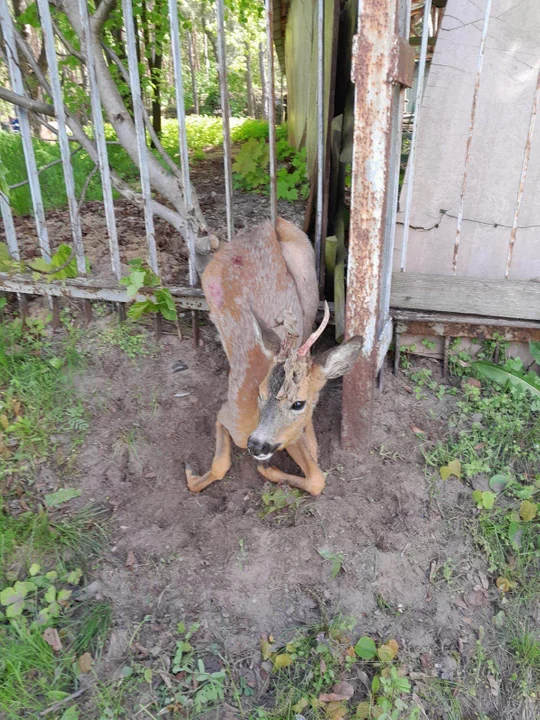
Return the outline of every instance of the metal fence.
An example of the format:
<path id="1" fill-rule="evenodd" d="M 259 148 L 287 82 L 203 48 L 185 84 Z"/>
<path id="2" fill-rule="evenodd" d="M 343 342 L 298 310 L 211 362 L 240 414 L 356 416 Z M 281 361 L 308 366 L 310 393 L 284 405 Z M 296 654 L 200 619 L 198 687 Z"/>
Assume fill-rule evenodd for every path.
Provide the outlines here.
<path id="1" fill-rule="evenodd" d="M 404 84 L 411 86 L 413 56 L 407 43 L 410 8 L 409 0 L 365 0 L 359 4 L 359 29 L 355 50 L 353 80 L 357 83 L 352 203 L 348 272 L 347 335 L 362 334 L 365 338 L 364 357 L 348 380 L 344 406 L 344 441 L 350 448 L 368 442 L 372 405 L 373 376 L 381 365 L 392 336 L 389 309 L 391 262 L 398 180 Z M 122 273 L 103 114 L 90 35 L 91 21 L 86 0 L 79 0 L 78 5 L 92 113 L 92 126 L 101 178 L 111 266 L 117 285 L 106 285 L 87 275 L 79 209 L 75 192 L 67 126 L 69 120 L 63 100 L 55 46 L 55 31 L 47 0 L 37 0 L 46 49 L 50 81 L 44 87 L 53 100 L 67 196 L 73 244 L 78 273 L 77 279 L 56 282 L 0 273 L 0 289 L 24 295 L 45 295 L 51 298 L 57 318 L 59 297 L 83 298 L 86 318 L 91 319 L 91 299 L 118 302 L 120 307 L 132 300 L 120 283 Z M 7 0 L 0 0 L 0 20 L 12 89 L 19 97 L 17 107 L 41 256 L 49 261 L 51 254 L 36 161 L 34 154 L 24 87 L 19 60 L 20 40 L 16 35 Z M 151 190 L 146 157 L 146 129 L 150 130 L 141 97 L 131 0 L 122 0 L 126 37 L 128 69 L 122 71 L 130 86 L 137 141 L 141 191 L 149 265 L 156 275 L 160 275 L 154 228 Z M 324 241 L 322 228 L 325 160 L 324 117 L 324 0 L 317 0 L 317 83 L 318 165 L 314 241 L 319 278 L 323 276 Z M 169 0 L 168 7 L 180 146 L 181 183 L 188 214 L 192 209 L 190 174 L 185 119 L 180 38 L 176 0 Z M 234 227 L 224 1 L 216 0 L 219 72 L 224 138 L 224 156 L 228 241 L 232 239 Z M 269 75 L 270 218 L 277 221 L 274 71 L 272 0 L 266 0 L 266 51 Z M 184 234 L 189 253 L 189 287 L 169 287 L 179 306 L 197 311 L 207 307 L 198 285 L 195 264 L 195 236 L 187 223 Z M 7 242 L 12 258 L 21 258 L 8 197 L 0 192 L 0 201 Z M 399 7 L 399 36 L 395 36 L 395 17 Z M 409 80 L 403 80 L 404 66 L 408 66 Z M 387 188 L 393 200 L 386 204 Z"/>
<path id="2" fill-rule="evenodd" d="M 354 450 L 369 442 L 373 411 L 374 381 L 393 337 L 392 294 L 397 281 L 392 279 L 396 234 L 403 113 L 405 88 L 413 86 L 415 53 L 409 42 L 411 0 L 364 0 L 358 3 L 358 25 L 353 50 L 352 79 L 355 84 L 355 106 L 351 206 L 347 267 L 346 336 L 362 334 L 365 341 L 362 359 L 344 381 L 342 442 Z M 0 289 L 25 294 L 105 300 L 123 304 L 132 300 L 120 284 L 121 266 L 102 109 L 89 36 L 91 20 L 85 0 L 78 2 L 92 109 L 92 125 L 102 183 L 111 265 L 117 284 L 110 287 L 87 275 L 78 204 L 75 197 L 66 115 L 58 72 L 53 25 L 47 0 L 38 0 L 50 76 L 47 91 L 54 101 L 78 278 L 61 282 L 36 281 L 31 277 L 0 275 Z M 18 97 L 18 112 L 41 255 L 50 259 L 50 248 L 26 104 L 19 98 L 25 95 L 18 54 L 21 50 L 6 0 L 0 0 L 0 19 L 12 89 Z M 131 0 L 122 0 L 127 42 L 127 69 L 137 138 L 142 204 L 144 210 L 148 261 L 156 275 L 160 275 L 153 220 L 153 204 L 146 160 L 146 131 L 150 129 L 141 96 Z M 404 210 L 400 269 L 405 272 L 408 258 L 421 104 L 430 39 L 432 0 L 426 0 L 417 75 L 415 109 L 406 186 L 401 198 Z M 325 161 L 324 114 L 324 0 L 317 0 L 317 81 L 318 165 L 314 240 L 319 278 L 323 275 L 324 242 L 322 222 Z M 177 179 L 183 190 L 188 216 L 193 210 L 185 119 L 180 38 L 176 0 L 169 0 L 168 6 L 179 134 L 180 172 Z M 219 72 L 224 138 L 224 159 L 228 241 L 232 239 L 234 228 L 224 0 L 216 0 Z M 470 151 L 475 125 L 492 0 L 486 0 L 474 87 L 466 154 L 458 207 L 451 273 L 455 273 L 460 250 L 465 199 L 470 180 Z M 265 0 L 269 95 L 270 217 L 276 222 L 276 145 L 272 0 Z M 207 307 L 197 281 L 195 262 L 196 237 L 188 221 L 182 231 L 189 251 L 189 287 L 169 287 L 179 306 L 196 311 Z M 507 278 L 511 265 L 540 91 L 539 83 L 531 113 L 520 183 L 508 246 Z M 8 197 L 0 193 L 0 203 L 9 251 L 14 259 L 21 257 Z M 86 302 L 86 317 L 90 317 L 90 302 Z"/>

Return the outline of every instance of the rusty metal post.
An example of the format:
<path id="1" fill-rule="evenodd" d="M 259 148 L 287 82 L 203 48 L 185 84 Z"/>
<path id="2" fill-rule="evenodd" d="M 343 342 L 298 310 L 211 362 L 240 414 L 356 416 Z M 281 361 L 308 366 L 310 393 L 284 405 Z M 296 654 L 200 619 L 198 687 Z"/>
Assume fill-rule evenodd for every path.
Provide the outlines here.
<path id="1" fill-rule="evenodd" d="M 395 32 L 398 0 L 365 0 L 359 6 L 358 33 L 355 37 L 353 48 L 352 79 L 355 84 L 355 109 L 350 228 L 348 264 L 345 338 L 357 335 L 364 336 L 363 354 L 353 369 L 344 379 L 342 415 L 342 444 L 345 449 L 359 451 L 367 449 L 371 436 L 374 396 L 374 385 L 377 362 L 377 326 L 385 229 L 386 196 L 390 163 L 393 86 L 395 80 L 396 48 L 399 44 Z"/>

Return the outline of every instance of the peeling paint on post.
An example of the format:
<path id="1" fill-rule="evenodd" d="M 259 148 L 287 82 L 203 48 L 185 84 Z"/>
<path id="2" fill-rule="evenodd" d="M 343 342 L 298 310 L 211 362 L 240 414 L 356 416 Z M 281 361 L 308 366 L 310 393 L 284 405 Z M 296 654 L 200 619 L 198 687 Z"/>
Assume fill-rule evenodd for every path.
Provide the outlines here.
<path id="1" fill-rule="evenodd" d="M 363 451 L 368 447 L 371 434 L 374 393 L 374 380 L 377 362 L 377 323 L 380 288 L 381 263 L 385 229 L 384 225 L 386 192 L 389 170 L 391 112 L 393 91 L 391 82 L 395 36 L 397 0 L 365 0 L 359 4 L 358 32 L 353 49 L 353 81 L 355 85 L 355 112 L 352 181 L 345 334 L 347 338 L 358 334 L 364 337 L 363 354 L 352 371 L 344 377 L 342 419 L 342 445 L 347 450 Z"/>

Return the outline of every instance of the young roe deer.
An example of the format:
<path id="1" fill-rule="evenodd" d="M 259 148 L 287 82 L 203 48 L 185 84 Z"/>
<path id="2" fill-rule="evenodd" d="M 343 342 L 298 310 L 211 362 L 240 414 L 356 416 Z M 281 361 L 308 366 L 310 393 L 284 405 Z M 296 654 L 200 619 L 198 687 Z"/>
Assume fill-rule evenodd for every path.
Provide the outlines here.
<path id="1" fill-rule="evenodd" d="M 319 301 L 313 248 L 307 236 L 291 223 L 280 218 L 275 231 L 270 221 L 238 234 L 230 245 L 224 247 L 212 257 L 202 276 L 202 286 L 230 366 L 227 400 L 218 413 L 216 424 L 216 449 L 211 469 L 199 477 L 186 465 L 187 484 L 191 491 L 199 492 L 215 481 L 223 479 L 231 465 L 231 439 L 239 448 L 246 448 L 259 462 L 257 469 L 266 479 L 276 483 L 284 482 L 315 495 L 320 494 L 325 484 L 325 476 L 317 462 L 318 449 L 312 418 L 320 391 L 328 380 L 343 375 L 352 367 L 362 347 L 362 338 L 357 337 L 312 359 L 309 350 L 327 325 L 329 314 L 326 304 L 324 321 L 317 331 L 311 333 Z M 278 450 L 286 449 L 305 477 L 288 474 L 273 466 L 262 465 Z"/>

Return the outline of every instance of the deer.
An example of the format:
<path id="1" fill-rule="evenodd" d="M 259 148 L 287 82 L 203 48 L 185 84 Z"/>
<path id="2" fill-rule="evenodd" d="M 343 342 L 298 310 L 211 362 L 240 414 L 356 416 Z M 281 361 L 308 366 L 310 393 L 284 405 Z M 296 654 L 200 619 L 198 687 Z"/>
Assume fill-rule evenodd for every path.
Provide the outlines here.
<path id="1" fill-rule="evenodd" d="M 311 357 L 311 349 L 329 322 L 329 308 L 326 302 L 323 321 L 316 331 L 312 332 L 319 303 L 319 295 L 314 251 L 308 236 L 289 221 L 278 217 L 275 229 L 270 220 L 236 235 L 232 241 L 212 255 L 202 273 L 202 286 L 210 311 L 210 317 L 217 330 L 229 364 L 227 399 L 217 414 L 215 454 L 210 468 L 204 475 L 196 475 L 189 464 L 185 466 L 188 489 L 195 493 L 224 478 L 231 466 L 232 441 L 238 448 L 247 449 L 257 462 L 257 471 L 271 483 L 284 483 L 316 496 L 325 488 L 325 475 L 318 463 L 318 445 L 313 424 L 313 414 L 320 392 L 328 380 L 340 377 L 352 368 L 362 349 L 363 340 L 359 335 L 319 355 Z M 285 449 L 303 473 L 299 476 L 287 473 L 268 463 L 275 453 Z"/>

